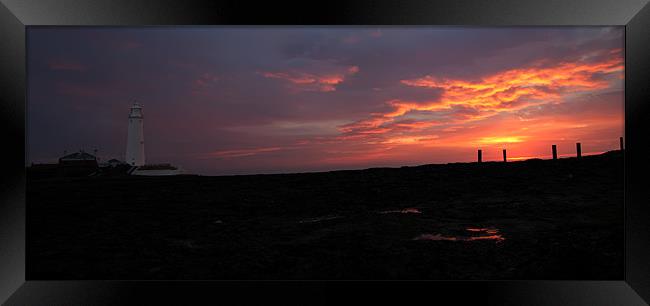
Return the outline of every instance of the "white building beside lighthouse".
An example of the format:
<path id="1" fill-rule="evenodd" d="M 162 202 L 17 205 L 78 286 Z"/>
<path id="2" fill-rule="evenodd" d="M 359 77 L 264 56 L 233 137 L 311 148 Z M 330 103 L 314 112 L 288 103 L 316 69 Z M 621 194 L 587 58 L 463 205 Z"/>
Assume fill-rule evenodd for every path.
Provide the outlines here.
<path id="1" fill-rule="evenodd" d="M 144 141 L 143 118 L 142 107 L 139 103 L 134 103 L 130 110 L 129 117 L 128 134 L 126 152 L 126 158 L 125 162 L 132 166 L 141 166 L 145 165 Z"/>

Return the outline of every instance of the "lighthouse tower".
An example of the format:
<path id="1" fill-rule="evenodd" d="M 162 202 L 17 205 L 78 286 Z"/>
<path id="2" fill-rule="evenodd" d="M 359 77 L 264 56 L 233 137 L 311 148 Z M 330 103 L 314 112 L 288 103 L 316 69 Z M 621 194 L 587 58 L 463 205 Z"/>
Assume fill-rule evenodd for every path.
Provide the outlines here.
<path id="1" fill-rule="evenodd" d="M 145 164 L 144 145 L 143 120 L 142 107 L 139 103 L 134 103 L 130 110 L 129 116 L 128 135 L 126 151 L 126 158 L 125 162 L 133 166 L 142 166 Z"/>

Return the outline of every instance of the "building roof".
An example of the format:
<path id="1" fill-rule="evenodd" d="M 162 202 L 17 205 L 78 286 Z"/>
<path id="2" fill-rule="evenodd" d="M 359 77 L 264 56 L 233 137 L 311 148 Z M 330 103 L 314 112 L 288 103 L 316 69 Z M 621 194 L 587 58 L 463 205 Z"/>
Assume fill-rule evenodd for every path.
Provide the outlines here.
<path id="1" fill-rule="evenodd" d="M 95 156 L 85 152 L 82 150 L 78 152 L 66 155 L 60 158 L 59 160 L 64 161 L 83 160 L 96 160 Z"/>

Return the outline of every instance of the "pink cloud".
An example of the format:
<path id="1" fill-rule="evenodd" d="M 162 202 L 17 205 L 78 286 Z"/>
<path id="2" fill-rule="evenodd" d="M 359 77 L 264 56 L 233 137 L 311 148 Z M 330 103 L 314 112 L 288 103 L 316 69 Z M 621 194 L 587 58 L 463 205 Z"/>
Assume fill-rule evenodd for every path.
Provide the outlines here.
<path id="1" fill-rule="evenodd" d="M 106 91 L 97 88 L 79 84 L 59 82 L 56 86 L 57 86 L 57 92 L 61 94 L 70 96 L 87 97 L 85 98 L 92 97 L 99 97 L 104 96 L 108 93 Z"/>
<path id="2" fill-rule="evenodd" d="M 382 37 L 383 35 L 382 31 L 379 29 L 375 30 L 374 30 L 370 32 L 369 36 L 376 38 Z"/>
<path id="3" fill-rule="evenodd" d="M 360 41 L 359 37 L 353 34 L 347 36 L 342 39 L 342 42 L 346 44 L 355 44 L 359 42 Z"/>
<path id="4" fill-rule="evenodd" d="M 49 62 L 49 68 L 52 70 L 73 71 L 85 71 L 87 70 L 87 66 L 81 64 L 76 62 L 59 60 L 54 60 Z"/>
<path id="5" fill-rule="evenodd" d="M 213 87 L 221 78 L 209 72 L 207 72 L 200 75 L 199 77 L 192 81 L 191 86 L 191 95 L 201 95 L 205 94 L 207 90 Z"/>
<path id="6" fill-rule="evenodd" d="M 264 147 L 262 148 L 240 149 L 216 151 L 209 153 L 204 157 L 209 158 L 235 158 L 240 157 L 251 156 L 265 153 L 279 151 L 284 149 L 280 147 Z"/>
<path id="7" fill-rule="evenodd" d="M 119 41 L 113 43 L 113 48 L 126 51 L 127 50 L 131 50 L 139 48 L 140 48 L 144 45 L 142 43 L 134 41 Z"/>

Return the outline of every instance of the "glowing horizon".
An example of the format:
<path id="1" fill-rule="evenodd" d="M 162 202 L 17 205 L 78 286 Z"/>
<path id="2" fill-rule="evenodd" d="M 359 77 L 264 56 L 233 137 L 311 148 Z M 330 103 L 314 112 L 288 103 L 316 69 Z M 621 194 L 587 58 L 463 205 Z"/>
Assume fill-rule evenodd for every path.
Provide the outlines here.
<path id="1" fill-rule="evenodd" d="M 92 29 L 29 28 L 28 55 L 28 132 L 29 162 L 55 161 L 63 150 L 73 151 L 84 146 L 98 148 L 102 158 L 123 158 L 126 136 L 126 116 L 133 97 L 144 104 L 146 155 L 153 162 L 171 162 L 199 174 L 230 174 L 295 172 L 476 161 L 476 149 L 483 150 L 483 161 L 502 161 L 502 149 L 508 150 L 508 160 L 550 157 L 550 145 L 557 144 L 560 157 L 575 155 L 575 142 L 581 142 L 584 156 L 618 149 L 624 126 L 624 56 L 622 27 L 506 28 L 298 28 Z"/>

